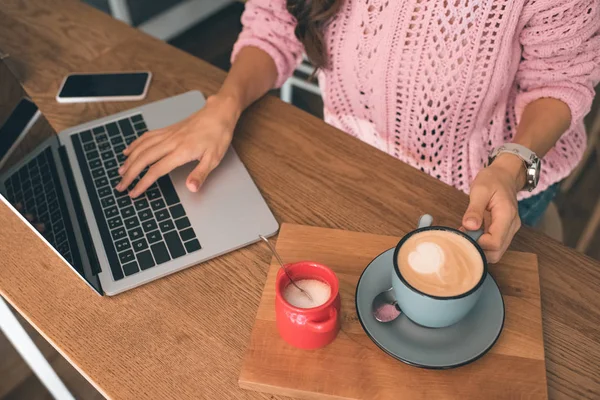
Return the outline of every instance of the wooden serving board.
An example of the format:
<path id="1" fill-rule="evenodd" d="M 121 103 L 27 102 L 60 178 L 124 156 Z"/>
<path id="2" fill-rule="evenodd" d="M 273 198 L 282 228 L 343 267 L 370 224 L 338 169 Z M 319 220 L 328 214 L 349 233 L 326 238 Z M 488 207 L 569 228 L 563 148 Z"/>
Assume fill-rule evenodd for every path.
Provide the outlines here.
<path id="1" fill-rule="evenodd" d="M 340 281 L 342 328 L 336 340 L 327 347 L 314 351 L 305 351 L 291 347 L 280 338 L 276 329 L 274 303 L 275 296 L 274 285 L 278 265 L 272 261 L 238 383 L 242 388 L 306 399 L 472 399 L 510 398 L 547 399 L 547 389 L 542 327 L 537 256 L 529 253 L 507 252 L 500 263 L 490 267 L 490 272 L 496 280 L 502 292 L 506 309 L 505 325 L 499 340 L 487 354 L 473 363 L 452 370 L 427 370 L 407 365 L 385 354 L 365 334 L 358 320 L 354 303 L 355 289 L 361 273 L 372 259 L 398 242 L 398 238 L 338 230 L 283 224 L 277 242 L 277 249 L 286 262 L 310 260 L 325 264 L 335 271 Z"/>

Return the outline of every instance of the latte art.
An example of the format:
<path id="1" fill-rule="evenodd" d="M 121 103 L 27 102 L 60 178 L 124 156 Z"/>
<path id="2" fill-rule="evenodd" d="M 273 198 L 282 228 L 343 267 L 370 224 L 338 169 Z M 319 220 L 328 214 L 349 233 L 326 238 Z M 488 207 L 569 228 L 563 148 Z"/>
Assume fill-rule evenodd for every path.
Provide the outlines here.
<path id="1" fill-rule="evenodd" d="M 483 261 L 476 247 L 464 237 L 454 232 L 441 230 L 429 230 L 412 235 L 402 246 L 398 254 L 398 264 L 401 274 L 408 283 L 419 291 L 436 296 L 447 297 L 456 296 L 468 292 L 479 282 L 483 273 Z"/>

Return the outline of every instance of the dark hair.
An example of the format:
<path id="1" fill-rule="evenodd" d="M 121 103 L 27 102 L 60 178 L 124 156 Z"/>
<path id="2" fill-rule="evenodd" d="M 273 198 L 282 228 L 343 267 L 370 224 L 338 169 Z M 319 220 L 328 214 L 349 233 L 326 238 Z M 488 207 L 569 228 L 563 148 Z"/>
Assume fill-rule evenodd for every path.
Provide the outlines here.
<path id="1" fill-rule="evenodd" d="M 306 54 L 316 69 L 328 67 L 328 56 L 324 36 L 324 30 L 330 20 L 337 12 L 342 4 L 343 0 L 287 0 L 287 10 L 297 21 L 297 25 L 295 30 L 295 34 L 298 39 L 304 46 Z"/>

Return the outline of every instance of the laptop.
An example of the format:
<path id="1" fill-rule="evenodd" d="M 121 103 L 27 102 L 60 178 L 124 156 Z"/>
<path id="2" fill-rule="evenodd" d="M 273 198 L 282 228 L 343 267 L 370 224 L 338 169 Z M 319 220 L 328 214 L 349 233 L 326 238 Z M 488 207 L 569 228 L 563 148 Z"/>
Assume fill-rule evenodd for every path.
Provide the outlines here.
<path id="1" fill-rule="evenodd" d="M 100 295 L 114 295 L 258 241 L 260 235 L 271 236 L 278 231 L 278 224 L 246 169 L 231 147 L 222 162 L 210 175 L 198 193 L 192 193 L 185 187 L 185 179 L 196 163 L 185 165 L 162 177 L 142 195 L 135 199 L 113 189 L 120 180 L 117 170 L 126 159 L 122 154 L 124 147 L 148 131 L 173 124 L 199 110 L 205 103 L 205 97 L 198 91 L 192 91 L 73 127 L 56 134 L 36 105 L 27 95 L 6 64 L 0 63 L 0 197 L 34 229 L 46 244 L 54 249 L 71 268 Z M 31 224 L 25 217 L 33 218 Z"/>

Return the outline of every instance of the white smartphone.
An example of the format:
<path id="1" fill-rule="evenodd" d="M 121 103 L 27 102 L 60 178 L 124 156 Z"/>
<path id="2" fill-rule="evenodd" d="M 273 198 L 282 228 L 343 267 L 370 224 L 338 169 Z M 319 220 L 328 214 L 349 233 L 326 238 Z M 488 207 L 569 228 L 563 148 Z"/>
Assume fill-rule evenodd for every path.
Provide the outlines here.
<path id="1" fill-rule="evenodd" d="M 140 100 L 146 97 L 151 78 L 151 73 L 146 71 L 131 72 L 95 73 L 76 73 L 68 75 L 63 82 L 55 99 L 61 103 L 95 102 L 106 101 L 121 101 Z"/>

